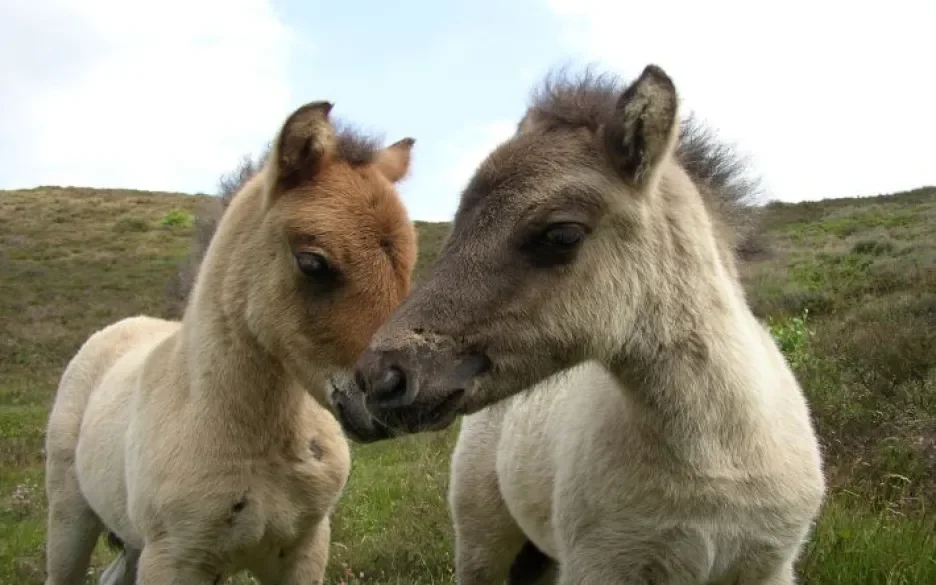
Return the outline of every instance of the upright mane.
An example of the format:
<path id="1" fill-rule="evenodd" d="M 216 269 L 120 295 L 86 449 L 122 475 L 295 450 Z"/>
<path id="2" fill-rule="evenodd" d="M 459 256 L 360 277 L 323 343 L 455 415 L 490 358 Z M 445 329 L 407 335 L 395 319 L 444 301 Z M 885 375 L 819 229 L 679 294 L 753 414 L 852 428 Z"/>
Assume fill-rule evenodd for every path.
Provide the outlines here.
<path id="1" fill-rule="evenodd" d="M 718 139 L 714 131 L 691 115 L 683 119 L 676 153 L 678 160 L 698 188 L 715 224 L 717 235 L 738 258 L 744 259 L 760 251 L 761 242 L 755 242 L 759 220 L 756 205 L 761 199 L 760 179 L 753 174 L 749 164 L 732 146 Z M 564 69 L 553 69 L 533 92 L 529 111 L 536 116 L 537 127 L 549 129 L 565 129 L 586 128 L 594 132 L 612 114 L 618 97 L 630 82 L 612 73 L 597 73 L 590 67 L 575 76 Z"/>

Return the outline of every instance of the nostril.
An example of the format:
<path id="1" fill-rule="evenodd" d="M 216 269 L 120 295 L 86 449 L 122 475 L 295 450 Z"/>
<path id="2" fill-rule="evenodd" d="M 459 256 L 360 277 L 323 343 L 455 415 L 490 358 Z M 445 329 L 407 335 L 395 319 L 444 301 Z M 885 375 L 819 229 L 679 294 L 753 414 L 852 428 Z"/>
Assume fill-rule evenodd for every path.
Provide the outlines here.
<path id="1" fill-rule="evenodd" d="M 390 367 L 382 372 L 377 382 L 377 386 L 383 389 L 397 388 L 404 379 L 402 372 L 397 367 Z"/>
<path id="2" fill-rule="evenodd" d="M 379 374 L 374 382 L 372 391 L 374 396 L 381 405 L 391 407 L 407 405 L 407 387 L 406 378 L 403 372 L 397 367 L 388 367 Z"/>

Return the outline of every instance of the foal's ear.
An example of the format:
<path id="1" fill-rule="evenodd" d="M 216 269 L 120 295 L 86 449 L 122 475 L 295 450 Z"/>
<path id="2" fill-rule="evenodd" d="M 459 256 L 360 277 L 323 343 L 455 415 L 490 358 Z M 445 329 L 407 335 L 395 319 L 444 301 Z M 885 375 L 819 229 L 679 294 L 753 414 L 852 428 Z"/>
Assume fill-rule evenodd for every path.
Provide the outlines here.
<path id="1" fill-rule="evenodd" d="M 615 170 L 625 181 L 640 189 L 647 187 L 659 164 L 674 148 L 678 131 L 678 103 L 675 84 L 659 66 L 648 65 L 637 80 L 632 83 L 621 95 L 610 118 L 603 126 L 601 131 L 604 147 Z"/>
<path id="2" fill-rule="evenodd" d="M 405 177 L 408 172 L 410 165 L 412 148 L 415 142 L 414 138 L 407 137 L 396 142 L 382 150 L 377 154 L 374 163 L 378 170 L 389 180 L 394 183 Z"/>
<path id="3" fill-rule="evenodd" d="M 273 192 L 280 192 L 290 189 L 315 176 L 321 169 L 334 150 L 335 131 L 328 118 L 333 104 L 327 101 L 316 101 L 301 106 L 287 118 L 276 140 L 273 155 Z"/>

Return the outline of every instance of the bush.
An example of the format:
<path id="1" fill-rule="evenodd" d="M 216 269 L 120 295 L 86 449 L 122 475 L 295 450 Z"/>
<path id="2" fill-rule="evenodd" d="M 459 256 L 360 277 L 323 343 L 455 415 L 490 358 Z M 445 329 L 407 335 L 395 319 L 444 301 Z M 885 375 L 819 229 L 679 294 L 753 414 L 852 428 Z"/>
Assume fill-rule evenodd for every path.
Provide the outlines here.
<path id="1" fill-rule="evenodd" d="M 271 144 L 268 144 L 262 151 L 261 155 L 255 160 L 248 155 L 244 155 L 236 167 L 231 171 L 221 176 L 218 186 L 218 195 L 226 206 L 236 193 L 256 174 L 260 171 L 266 159 L 269 155 Z"/>
<path id="2" fill-rule="evenodd" d="M 804 308 L 800 316 L 779 320 L 768 316 L 767 323 L 771 334 L 776 340 L 782 352 L 794 370 L 800 369 L 808 363 L 811 358 L 810 353 L 810 340 L 813 334 L 807 325 L 809 310 Z"/>
<path id="3" fill-rule="evenodd" d="M 192 225 L 194 221 L 194 215 L 184 210 L 173 209 L 164 216 L 161 221 L 160 224 L 165 227 L 188 227 Z"/>

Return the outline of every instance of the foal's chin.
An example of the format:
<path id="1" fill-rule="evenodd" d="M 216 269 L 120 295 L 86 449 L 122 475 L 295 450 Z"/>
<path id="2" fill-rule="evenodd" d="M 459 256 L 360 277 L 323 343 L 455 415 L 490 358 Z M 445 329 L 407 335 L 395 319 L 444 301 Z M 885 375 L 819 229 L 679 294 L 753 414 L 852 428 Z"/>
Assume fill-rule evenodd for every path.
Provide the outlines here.
<path id="1" fill-rule="evenodd" d="M 374 418 L 389 429 L 398 434 L 415 434 L 445 430 L 454 424 L 466 404 L 466 393 L 464 389 L 457 388 L 439 392 L 432 392 L 433 396 L 438 398 L 418 400 L 412 404 L 400 407 L 384 407 L 368 402 L 367 408 Z"/>
<path id="2" fill-rule="evenodd" d="M 333 403 L 335 416 L 347 437 L 355 443 L 367 444 L 389 440 L 401 435 L 402 433 L 385 425 L 367 412 L 350 414 L 346 408 Z"/>

